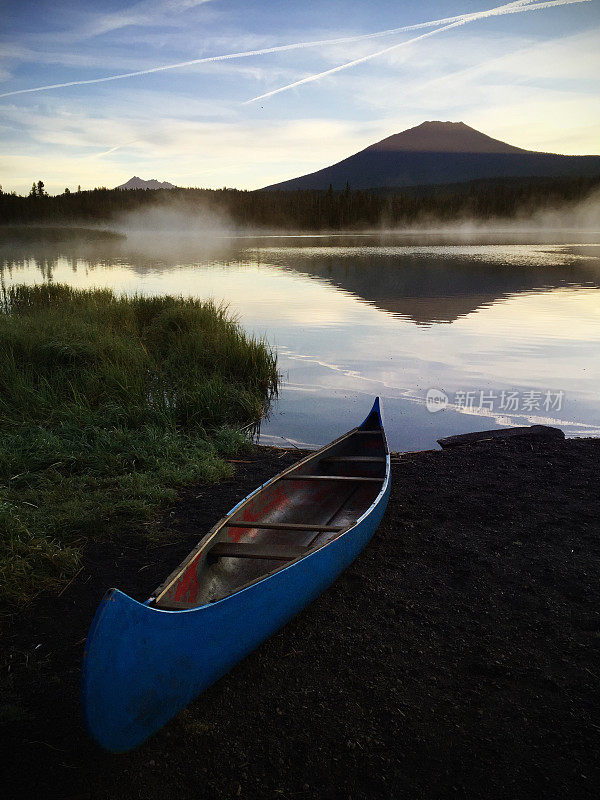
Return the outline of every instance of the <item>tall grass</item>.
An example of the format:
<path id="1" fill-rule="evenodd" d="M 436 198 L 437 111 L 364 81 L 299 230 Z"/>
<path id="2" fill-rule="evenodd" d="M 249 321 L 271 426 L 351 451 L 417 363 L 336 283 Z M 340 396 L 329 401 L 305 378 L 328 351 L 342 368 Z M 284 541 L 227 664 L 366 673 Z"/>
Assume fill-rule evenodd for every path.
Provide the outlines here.
<path id="1" fill-rule="evenodd" d="M 87 539 L 106 536 L 142 519 L 150 519 L 163 502 L 174 498 L 177 487 L 188 482 L 215 480 L 230 470 L 220 455 L 233 452 L 248 442 L 238 429 L 258 422 L 278 386 L 276 357 L 265 344 L 247 336 L 221 305 L 174 297 L 118 297 L 106 290 L 82 291 L 59 285 L 46 284 L 34 287 L 16 286 L 2 293 L 0 315 L 0 599 L 18 604 L 45 589 L 57 589 L 77 571 Z"/>

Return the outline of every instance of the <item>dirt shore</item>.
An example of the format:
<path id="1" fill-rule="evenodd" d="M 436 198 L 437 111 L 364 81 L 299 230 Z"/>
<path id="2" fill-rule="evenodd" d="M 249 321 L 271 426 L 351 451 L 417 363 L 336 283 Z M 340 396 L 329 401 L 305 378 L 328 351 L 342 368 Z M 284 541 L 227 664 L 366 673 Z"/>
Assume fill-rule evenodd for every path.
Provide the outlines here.
<path id="1" fill-rule="evenodd" d="M 60 598 L 46 598 L 4 623 L 0 714 L 4 797 L 73 800 L 225 798 L 511 798 L 597 798 L 600 781 L 600 439 L 550 442 L 503 441 L 450 450 L 394 455 L 392 496 L 385 518 L 366 550 L 329 590 L 210 689 L 136 752 L 117 756 L 104 753 L 89 740 L 80 722 L 78 680 L 84 636 L 105 588 L 115 585 L 143 600 L 206 530 L 254 486 L 297 459 L 302 453 L 261 448 L 236 465 L 236 476 L 219 485 L 188 490 L 164 520 L 170 543 L 151 547 L 140 533 L 89 548 L 81 572 Z"/>

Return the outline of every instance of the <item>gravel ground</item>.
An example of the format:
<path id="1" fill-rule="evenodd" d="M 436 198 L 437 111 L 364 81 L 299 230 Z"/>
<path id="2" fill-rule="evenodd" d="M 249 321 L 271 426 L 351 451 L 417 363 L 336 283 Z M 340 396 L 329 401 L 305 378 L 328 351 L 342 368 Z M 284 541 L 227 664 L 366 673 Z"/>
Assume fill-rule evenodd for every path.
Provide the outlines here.
<path id="1" fill-rule="evenodd" d="M 0 745 L 4 754 L 4 797 L 79 800 L 194 798 L 503 798 L 597 798 L 600 781 L 600 574 L 600 439 L 550 442 L 501 441 L 451 450 L 393 455 L 393 490 L 386 516 L 370 544 L 348 570 L 308 608 L 218 682 L 141 748 L 131 754 L 108 755 L 89 741 L 80 721 L 77 692 L 83 639 L 103 591 L 113 584 L 143 600 L 210 526 L 250 489 L 297 459 L 302 453 L 260 448 L 236 467 L 236 476 L 217 485 L 187 491 L 163 522 L 170 544 L 150 547 L 140 532 L 88 549 L 82 571 L 60 598 L 44 598 L 4 624 Z"/>

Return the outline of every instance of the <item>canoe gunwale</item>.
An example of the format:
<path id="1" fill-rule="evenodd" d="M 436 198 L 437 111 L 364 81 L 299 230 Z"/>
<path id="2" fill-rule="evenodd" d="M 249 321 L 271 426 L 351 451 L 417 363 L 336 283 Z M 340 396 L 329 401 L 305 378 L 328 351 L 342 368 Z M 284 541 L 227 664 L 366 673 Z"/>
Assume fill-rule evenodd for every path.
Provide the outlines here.
<path id="1" fill-rule="evenodd" d="M 317 552 L 348 533 L 365 519 L 379 503 L 384 495 L 388 485 L 390 473 L 390 458 L 381 409 L 377 406 L 377 413 L 379 420 L 379 427 L 372 430 L 363 430 L 361 426 L 357 426 L 323 447 L 311 453 L 262 484 L 245 497 L 214 525 L 185 558 L 145 602 L 144 605 L 151 606 L 154 610 L 175 613 L 182 611 L 191 611 L 220 602 L 275 574 L 282 571 Z M 307 547 L 305 552 L 286 562 L 238 587 L 224 597 L 213 600 L 207 603 L 191 604 L 186 608 L 186 604 L 179 602 L 171 607 L 167 604 L 159 605 L 161 600 L 194 560 L 204 551 L 209 552 L 211 543 L 228 524 L 229 519 L 261 491 L 283 479 L 299 467 L 313 460 L 357 433 L 382 436 L 385 454 L 385 474 L 381 476 L 382 486 L 376 497 L 355 522 L 340 529 L 337 535 L 326 542 Z"/>
<path id="2" fill-rule="evenodd" d="M 342 537 L 350 533 L 372 513 L 379 504 L 385 495 L 389 481 L 391 463 L 389 453 L 386 456 L 386 475 L 382 477 L 383 484 L 381 489 L 373 502 L 353 524 L 339 531 L 337 535 L 326 542 L 313 547 L 309 547 L 305 553 L 292 560 L 286 562 L 285 566 L 279 566 L 244 584 L 228 595 L 218 599 L 210 603 L 199 605 L 192 605 L 188 610 L 194 610 L 205 606 L 224 601 L 262 581 L 295 565 L 300 561 L 309 558 L 313 555 L 322 551 L 329 546 L 336 542 Z M 177 613 L 177 609 L 163 609 Z M 163 610 L 161 607 L 156 610 Z"/>
<path id="3" fill-rule="evenodd" d="M 183 602 L 175 608 L 152 606 L 152 610 L 158 613 L 178 614 L 183 613 L 192 613 L 228 601 L 235 596 L 251 588 L 255 585 L 275 575 L 283 572 L 295 566 L 298 562 L 310 558 L 316 554 L 320 553 L 326 548 L 336 543 L 341 538 L 350 533 L 367 519 L 369 515 L 373 513 L 384 498 L 387 491 L 390 479 L 390 469 L 391 463 L 389 454 L 386 455 L 387 467 L 381 490 L 372 503 L 353 524 L 325 543 L 307 551 L 306 553 L 292 560 L 286 562 L 284 566 L 280 566 L 241 586 L 232 593 L 208 603 L 187 605 Z M 154 599 L 151 598 L 141 605 L 147 605 Z"/>
<path id="4" fill-rule="evenodd" d="M 257 494 L 276 482 L 284 476 L 313 459 L 318 455 L 337 445 L 358 431 L 358 427 L 352 429 L 322 448 L 314 451 L 305 457 L 263 483 L 236 504 L 207 532 L 179 565 L 174 569 L 145 602 L 161 611 L 161 607 L 156 605 L 187 568 L 192 560 L 206 548 L 222 529 L 233 514 L 237 512 Z M 264 577 L 272 573 L 266 573 Z"/>

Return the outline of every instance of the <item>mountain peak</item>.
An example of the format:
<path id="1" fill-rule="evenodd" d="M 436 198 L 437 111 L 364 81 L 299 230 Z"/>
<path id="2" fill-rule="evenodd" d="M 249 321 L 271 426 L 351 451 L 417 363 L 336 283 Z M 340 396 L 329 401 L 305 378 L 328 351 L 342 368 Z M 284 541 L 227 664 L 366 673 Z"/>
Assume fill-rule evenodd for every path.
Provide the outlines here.
<path id="1" fill-rule="evenodd" d="M 134 176 L 126 182 L 114 188 L 123 190 L 136 189 L 152 190 L 161 189 L 171 189 L 178 188 L 168 182 L 161 182 L 155 179 L 146 180 L 142 179 L 138 176 Z"/>
<path id="2" fill-rule="evenodd" d="M 354 189 L 383 189 L 448 184 L 479 180 L 527 177 L 556 177 L 600 175 L 600 156 L 569 156 L 525 150 L 493 138 L 461 122 L 430 120 L 388 137 L 332 165 L 315 172 L 265 187 L 267 189 L 290 190 L 326 190 L 330 186 L 335 190 L 343 190 L 346 185 Z"/>
<path id="3" fill-rule="evenodd" d="M 431 120 L 425 121 L 415 128 L 425 128 L 429 127 L 442 128 L 450 128 L 458 126 L 465 128 L 469 127 L 463 121 L 456 122 L 450 121 Z"/>
<path id="4" fill-rule="evenodd" d="M 368 148 L 363 152 L 427 152 L 450 153 L 525 153 L 523 149 L 513 146 L 482 133 L 462 122 L 440 121 L 426 121 L 417 126 L 386 138 Z"/>

